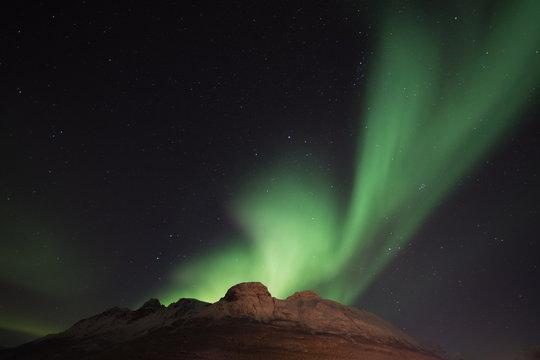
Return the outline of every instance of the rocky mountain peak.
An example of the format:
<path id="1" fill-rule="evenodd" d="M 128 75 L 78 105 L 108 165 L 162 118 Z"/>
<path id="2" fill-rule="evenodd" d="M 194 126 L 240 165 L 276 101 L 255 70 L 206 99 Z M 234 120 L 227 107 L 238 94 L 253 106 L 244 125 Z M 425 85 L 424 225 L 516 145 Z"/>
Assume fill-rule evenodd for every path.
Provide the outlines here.
<path id="1" fill-rule="evenodd" d="M 142 305 L 140 309 L 152 309 L 156 310 L 161 308 L 164 307 L 160 302 L 159 300 L 155 298 L 151 298 Z"/>
<path id="2" fill-rule="evenodd" d="M 286 299 L 287 301 L 296 300 L 307 300 L 320 299 L 320 296 L 316 293 L 315 292 L 310 290 L 306 290 L 306 291 L 297 292 L 290 296 Z"/>
<path id="3" fill-rule="evenodd" d="M 224 318 L 250 318 L 259 321 L 265 321 L 273 318 L 274 306 L 274 299 L 271 295 L 266 286 L 259 282 L 246 282 L 235 285 L 228 290 L 225 296 L 215 303 L 202 310 L 195 316 L 205 318 L 221 319 Z"/>
<path id="4" fill-rule="evenodd" d="M 157 311 L 165 308 L 165 306 L 161 304 L 159 300 L 154 298 L 151 298 L 151 299 L 147 301 L 138 309 L 132 313 L 132 316 L 131 321 L 134 321 L 147 316 Z"/>
<path id="5" fill-rule="evenodd" d="M 251 298 L 263 299 L 265 298 L 272 299 L 271 295 L 266 286 L 259 282 L 243 282 L 245 283 L 240 283 L 230 288 L 223 299 L 228 302 L 232 302 L 242 300 L 248 300 Z"/>

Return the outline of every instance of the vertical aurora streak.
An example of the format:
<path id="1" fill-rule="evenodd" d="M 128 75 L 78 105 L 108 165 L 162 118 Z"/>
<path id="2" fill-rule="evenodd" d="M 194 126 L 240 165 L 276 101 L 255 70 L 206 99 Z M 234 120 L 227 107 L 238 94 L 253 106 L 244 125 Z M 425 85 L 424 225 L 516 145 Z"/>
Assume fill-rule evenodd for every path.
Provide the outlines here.
<path id="1" fill-rule="evenodd" d="M 437 204 L 451 191 L 462 176 L 519 121 L 520 112 L 540 74 L 538 50 L 540 28 L 536 19 L 540 11 L 539 3 L 528 1 L 517 4 L 508 4 L 498 12 L 506 17 L 494 20 L 493 33 L 484 34 L 467 31 L 469 43 L 453 44 L 431 35 L 428 30 L 398 18 L 392 20 L 384 32 L 377 68 L 368 88 L 373 90 L 367 100 L 370 109 L 364 112 L 363 118 L 367 119 L 363 142 L 358 154 L 360 161 L 357 168 L 354 189 L 343 238 L 344 244 L 357 244 L 356 253 L 361 260 L 361 265 L 354 262 L 359 258 L 352 258 L 350 267 L 374 275 L 392 259 L 384 253 L 405 244 Z M 371 277 L 352 275 L 339 297 L 350 301 L 370 283 Z M 443 44 L 451 45 L 452 53 L 442 48 Z M 474 24 L 461 24 L 466 29 L 472 29 Z M 488 41 L 479 41 L 486 34 Z"/>
<path id="2" fill-rule="evenodd" d="M 347 303 L 353 302 L 391 260 L 400 247 L 407 243 L 424 220 L 454 187 L 459 180 L 519 122 L 520 114 L 540 76 L 540 23 L 536 20 L 540 14 L 540 3 L 530 0 L 505 5 L 485 29 L 466 17 L 453 19 L 436 29 L 400 14 L 387 20 L 386 27 L 380 31 L 380 46 L 376 50 L 365 98 L 359 118 L 362 133 L 358 148 L 354 181 L 349 204 L 339 204 L 325 177 L 282 168 L 263 174 L 247 183 L 244 194 L 235 203 L 234 214 L 246 237 L 232 241 L 237 246 L 226 246 L 177 268 L 173 273 L 173 280 L 161 297 L 168 303 L 182 297 L 193 297 L 214 302 L 231 284 L 254 280 L 264 282 L 275 296 L 281 297 L 302 289 L 314 289 L 323 296 Z M 339 212 L 342 208 L 347 210 L 343 217 Z M 457 29 L 452 21 L 461 22 Z"/>

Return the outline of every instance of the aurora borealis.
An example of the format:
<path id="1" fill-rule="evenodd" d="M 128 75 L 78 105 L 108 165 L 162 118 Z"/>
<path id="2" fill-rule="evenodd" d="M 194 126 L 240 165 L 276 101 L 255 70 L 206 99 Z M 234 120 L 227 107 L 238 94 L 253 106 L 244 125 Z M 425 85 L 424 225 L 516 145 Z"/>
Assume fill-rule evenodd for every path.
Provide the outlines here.
<path id="1" fill-rule="evenodd" d="M 12 9 L 2 34 L 8 51 L 0 59 L 3 75 L 2 139 L 4 171 L 0 178 L 3 194 L 0 252 L 0 347 L 66 328 L 75 321 L 114 306 L 136 307 L 152 296 L 167 304 L 187 296 L 215 302 L 234 283 L 260 280 L 279 299 L 308 288 L 326 297 L 371 311 L 419 337 L 429 337 L 451 351 L 507 356 L 534 343 L 540 333 L 538 243 L 538 126 L 540 66 L 540 4 L 527 0 L 518 3 L 474 1 L 445 4 L 417 1 L 342 3 L 331 8 L 326 4 L 169 4 L 151 7 L 140 5 L 102 9 L 86 4 L 72 4 L 68 9 L 39 4 L 30 9 Z"/>
<path id="2" fill-rule="evenodd" d="M 382 29 L 372 75 L 368 75 L 367 95 L 359 119 L 363 125 L 361 143 L 357 154 L 355 178 L 349 204 L 339 204 L 332 192 L 331 181 L 320 175 L 295 174 L 294 169 L 279 167 L 253 180 L 234 208 L 234 215 L 246 235 L 235 245 L 219 249 L 207 258 L 194 258 L 192 264 L 177 268 L 167 298 L 170 303 L 183 296 L 216 301 L 234 284 L 245 281 L 263 281 L 276 296 L 284 297 L 298 289 L 317 289 L 323 296 L 347 303 L 352 303 L 392 259 L 391 252 L 399 252 L 436 205 L 453 190 L 458 180 L 518 122 L 531 90 L 540 79 L 540 67 L 534 49 L 540 41 L 540 24 L 536 20 L 540 7 L 534 0 L 507 6 L 499 12 L 506 15 L 492 21 L 493 31 L 474 31 L 474 20 L 458 18 L 471 43 L 455 45 L 451 54 L 440 46 L 447 42 L 443 34 L 435 34 L 424 24 L 416 24 L 405 15 L 389 17 Z M 448 66 L 456 74 L 442 76 Z M 348 207 L 348 212 L 337 211 Z"/>

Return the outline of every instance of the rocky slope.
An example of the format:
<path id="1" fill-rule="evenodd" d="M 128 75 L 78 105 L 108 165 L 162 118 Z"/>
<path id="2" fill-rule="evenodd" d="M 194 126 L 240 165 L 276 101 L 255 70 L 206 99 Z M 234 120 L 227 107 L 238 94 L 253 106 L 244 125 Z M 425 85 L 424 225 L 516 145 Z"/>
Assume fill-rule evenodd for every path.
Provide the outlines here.
<path id="1" fill-rule="evenodd" d="M 7 359 L 68 359 L 72 358 L 91 359 L 249 359 L 357 359 L 372 360 L 395 359 L 435 360 L 440 358 L 393 325 L 370 313 L 321 298 L 312 291 L 298 292 L 284 300 L 273 298 L 262 283 L 241 283 L 231 288 L 221 300 L 211 304 L 192 299 L 181 299 L 165 308 L 156 298 L 150 300 L 137 310 L 114 308 L 103 313 L 80 321 L 64 332 L 46 337 L 0 354 Z"/>

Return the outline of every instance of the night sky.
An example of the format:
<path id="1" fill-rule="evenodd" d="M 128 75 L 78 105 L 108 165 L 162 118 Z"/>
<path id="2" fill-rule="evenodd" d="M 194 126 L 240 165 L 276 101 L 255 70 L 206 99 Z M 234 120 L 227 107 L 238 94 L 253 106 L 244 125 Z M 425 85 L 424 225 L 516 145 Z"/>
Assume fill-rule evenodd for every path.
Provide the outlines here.
<path id="1" fill-rule="evenodd" d="M 428 1 L 364 2 L 254 2 L 202 3 L 170 2 L 99 7 L 84 0 L 63 8 L 32 2 L 2 10 L 0 66 L 1 81 L 0 264 L 0 346 L 13 345 L 69 327 L 76 321 L 115 306 L 135 308 L 152 296 L 168 303 L 185 296 L 214 302 L 234 282 L 261 281 L 279 298 L 306 289 L 377 314 L 414 336 L 440 343 L 448 352 L 463 351 L 495 359 L 506 358 L 526 347 L 540 345 L 539 175 L 540 157 L 540 98 L 537 88 L 540 78 L 540 29 L 529 21 L 540 17 L 540 6 L 528 0 L 522 6 L 469 1 L 435 5 Z"/>

